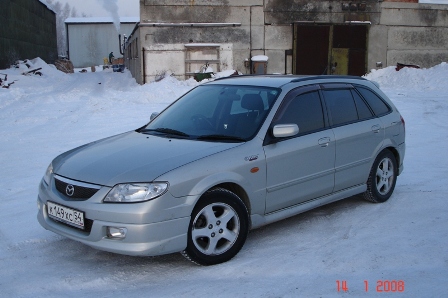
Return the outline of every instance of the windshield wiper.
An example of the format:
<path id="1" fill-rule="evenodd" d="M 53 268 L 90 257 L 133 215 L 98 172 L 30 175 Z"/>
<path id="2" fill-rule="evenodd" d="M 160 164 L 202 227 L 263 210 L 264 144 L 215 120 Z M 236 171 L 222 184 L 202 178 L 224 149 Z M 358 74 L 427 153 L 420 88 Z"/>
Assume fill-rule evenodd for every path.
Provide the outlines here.
<path id="1" fill-rule="evenodd" d="M 201 140 L 216 140 L 231 141 L 242 142 L 246 142 L 247 140 L 240 137 L 228 135 L 223 135 L 215 134 L 213 135 L 202 135 L 197 137 L 196 139 Z"/>
<path id="2" fill-rule="evenodd" d="M 174 129 L 168 128 L 158 128 L 154 129 L 142 129 L 138 131 L 142 133 L 151 132 L 156 132 L 164 134 L 179 136 L 184 137 L 190 137 L 189 135 L 185 133 Z"/>

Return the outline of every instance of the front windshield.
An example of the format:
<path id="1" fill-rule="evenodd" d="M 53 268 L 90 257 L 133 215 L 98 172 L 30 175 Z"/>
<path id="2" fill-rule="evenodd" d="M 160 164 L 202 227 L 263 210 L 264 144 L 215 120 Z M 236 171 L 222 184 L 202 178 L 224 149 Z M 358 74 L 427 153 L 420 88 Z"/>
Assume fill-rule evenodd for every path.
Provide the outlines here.
<path id="1" fill-rule="evenodd" d="M 201 85 L 192 90 L 175 102 L 143 128 L 139 132 L 164 136 L 216 141 L 247 141 L 255 136 L 279 94 L 279 89 L 251 86 Z"/>

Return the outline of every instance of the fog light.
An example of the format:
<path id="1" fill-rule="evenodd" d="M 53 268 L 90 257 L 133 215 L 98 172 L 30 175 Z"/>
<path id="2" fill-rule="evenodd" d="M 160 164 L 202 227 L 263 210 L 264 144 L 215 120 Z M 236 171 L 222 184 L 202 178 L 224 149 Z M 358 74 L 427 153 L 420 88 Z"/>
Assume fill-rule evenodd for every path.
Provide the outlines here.
<path id="1" fill-rule="evenodd" d="M 115 238 L 122 239 L 126 237 L 127 229 L 125 228 L 111 227 L 107 227 L 107 237 L 110 238 Z"/>

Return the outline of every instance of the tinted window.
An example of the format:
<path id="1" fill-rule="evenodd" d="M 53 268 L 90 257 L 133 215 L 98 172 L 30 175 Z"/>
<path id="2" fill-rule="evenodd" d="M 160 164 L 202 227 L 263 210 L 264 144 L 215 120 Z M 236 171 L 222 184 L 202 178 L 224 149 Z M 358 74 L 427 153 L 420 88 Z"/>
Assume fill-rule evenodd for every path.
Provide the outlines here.
<path id="1" fill-rule="evenodd" d="M 358 116 L 355 104 L 350 90 L 346 89 L 344 90 L 328 90 L 322 91 L 325 97 L 325 101 L 327 105 L 331 115 L 332 125 L 341 125 L 341 124 L 353 122 L 358 120 Z"/>
<path id="2" fill-rule="evenodd" d="M 373 117 L 373 115 L 371 111 L 367 105 L 361 97 L 353 90 L 352 93 L 353 97 L 355 101 L 356 106 L 358 113 L 359 119 L 361 120 L 368 119 Z"/>
<path id="3" fill-rule="evenodd" d="M 289 102 L 279 110 L 281 111 L 275 124 L 297 124 L 299 128 L 299 134 L 304 134 L 324 128 L 324 120 L 320 98 L 318 92 L 316 91 L 299 95 Z"/>
<path id="4" fill-rule="evenodd" d="M 385 104 L 383 100 L 370 90 L 362 87 L 360 87 L 358 85 L 357 89 L 366 100 L 369 105 L 377 116 L 385 114 L 389 112 L 390 108 Z"/>

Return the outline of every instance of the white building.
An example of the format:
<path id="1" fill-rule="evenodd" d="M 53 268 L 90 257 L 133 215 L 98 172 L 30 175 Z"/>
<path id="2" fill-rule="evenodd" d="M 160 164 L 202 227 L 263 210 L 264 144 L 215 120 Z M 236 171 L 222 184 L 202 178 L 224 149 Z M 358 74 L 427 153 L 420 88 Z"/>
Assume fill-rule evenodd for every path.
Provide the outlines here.
<path id="1" fill-rule="evenodd" d="M 114 22 L 112 18 L 108 17 L 96 17 L 94 18 L 69 18 L 65 21 L 67 32 L 68 58 L 72 61 L 74 67 L 87 67 L 95 65 L 103 65 L 103 58 L 108 58 L 110 52 L 113 52 L 115 58 L 122 57 L 120 53 L 119 38 L 120 33 L 123 40 L 124 35 L 129 36 L 139 19 L 138 17 L 126 17 L 120 18 L 120 23 Z"/>

